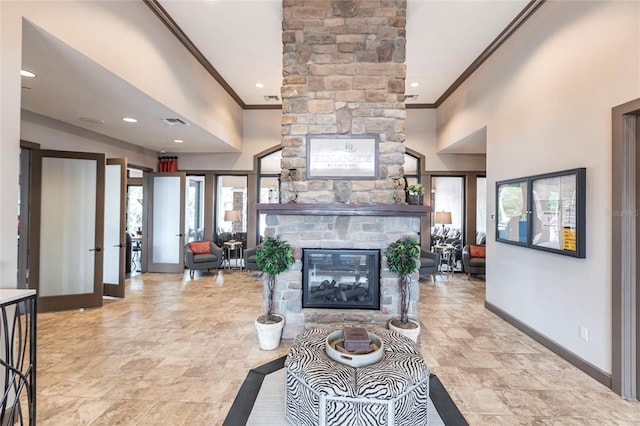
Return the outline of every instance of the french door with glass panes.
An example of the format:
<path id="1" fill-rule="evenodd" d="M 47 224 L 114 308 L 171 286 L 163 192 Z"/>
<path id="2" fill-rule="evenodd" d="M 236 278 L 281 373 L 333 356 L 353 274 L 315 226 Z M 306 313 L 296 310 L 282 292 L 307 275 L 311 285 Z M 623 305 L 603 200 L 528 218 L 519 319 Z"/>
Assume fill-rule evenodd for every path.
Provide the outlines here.
<path id="1" fill-rule="evenodd" d="M 29 287 L 37 290 L 39 310 L 44 311 L 101 306 L 103 293 L 103 242 L 105 170 L 105 155 L 101 154 L 44 150 L 33 150 L 31 173 L 31 204 L 29 270 Z"/>
<path id="2" fill-rule="evenodd" d="M 142 272 L 184 273 L 184 254 L 185 234 L 184 230 L 185 222 L 185 190 L 186 174 L 182 172 L 164 172 L 162 173 L 146 173 L 144 180 L 145 213 L 147 228 L 143 230 L 142 241 L 143 252 L 142 261 Z"/>

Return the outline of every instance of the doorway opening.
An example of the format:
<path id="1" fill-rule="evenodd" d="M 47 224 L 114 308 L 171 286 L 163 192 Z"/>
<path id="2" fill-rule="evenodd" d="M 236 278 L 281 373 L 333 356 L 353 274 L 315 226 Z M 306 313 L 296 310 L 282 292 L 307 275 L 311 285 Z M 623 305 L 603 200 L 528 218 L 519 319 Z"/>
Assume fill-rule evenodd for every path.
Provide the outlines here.
<path id="1" fill-rule="evenodd" d="M 144 211 L 143 207 L 144 197 L 143 199 L 142 171 L 134 168 L 128 168 L 127 189 L 126 218 L 126 230 L 127 248 L 125 264 L 126 277 L 130 277 L 140 274 L 142 270 L 142 253 L 143 219 Z"/>
<path id="2" fill-rule="evenodd" d="M 638 214 L 638 208 L 640 201 L 639 169 L 640 159 L 640 98 L 612 108 L 612 206 L 611 210 L 612 238 L 612 362 L 611 389 L 626 399 L 637 399 L 640 395 L 640 313 L 640 293 L 637 288 L 640 277 L 640 270 L 637 264 L 640 251 L 640 220 Z"/>

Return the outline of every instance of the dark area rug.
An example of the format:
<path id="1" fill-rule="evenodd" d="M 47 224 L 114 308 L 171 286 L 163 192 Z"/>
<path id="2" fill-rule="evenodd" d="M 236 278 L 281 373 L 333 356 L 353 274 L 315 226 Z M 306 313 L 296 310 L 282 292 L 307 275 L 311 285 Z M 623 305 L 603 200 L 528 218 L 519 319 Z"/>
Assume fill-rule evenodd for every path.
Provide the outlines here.
<path id="1" fill-rule="evenodd" d="M 250 370 L 235 399 L 223 424 L 225 426 L 241 426 L 246 425 L 250 416 L 264 380 L 266 376 L 283 368 L 286 355 L 266 364 Z M 432 402 L 444 425 L 449 426 L 464 426 L 468 424 L 444 387 L 436 375 L 431 373 L 429 381 L 429 395 Z M 282 392 L 284 392 L 284 386 L 282 386 Z"/>

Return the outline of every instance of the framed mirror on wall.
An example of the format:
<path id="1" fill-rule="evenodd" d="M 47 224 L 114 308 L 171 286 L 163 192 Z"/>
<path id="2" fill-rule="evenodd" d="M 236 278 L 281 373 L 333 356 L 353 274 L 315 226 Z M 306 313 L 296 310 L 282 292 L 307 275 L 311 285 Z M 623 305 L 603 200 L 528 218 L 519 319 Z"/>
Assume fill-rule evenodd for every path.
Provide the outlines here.
<path id="1" fill-rule="evenodd" d="M 586 168 L 577 168 L 568 170 L 496 182 L 496 241 L 503 242 L 580 258 L 586 258 L 585 230 L 586 226 Z"/>

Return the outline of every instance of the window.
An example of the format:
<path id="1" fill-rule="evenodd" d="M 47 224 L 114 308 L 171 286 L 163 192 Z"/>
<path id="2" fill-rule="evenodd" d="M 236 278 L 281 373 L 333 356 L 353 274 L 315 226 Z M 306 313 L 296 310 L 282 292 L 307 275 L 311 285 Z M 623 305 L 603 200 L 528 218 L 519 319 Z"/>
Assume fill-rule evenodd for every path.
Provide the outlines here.
<path id="1" fill-rule="evenodd" d="M 259 193 L 258 200 L 259 203 L 280 203 L 280 196 L 279 192 L 281 167 L 282 149 L 278 150 L 266 155 L 259 160 L 258 179 L 258 189 Z M 264 236 L 264 231 L 266 227 L 266 214 L 260 214 L 258 220 L 258 237 L 257 241 L 261 241 Z"/>
<path id="2" fill-rule="evenodd" d="M 218 244 L 231 239 L 235 239 L 246 241 L 247 213 L 247 175 L 223 175 L 218 177 L 217 181 L 216 204 L 216 229 L 218 237 Z"/>
<path id="3" fill-rule="evenodd" d="M 453 238 L 456 232 L 461 237 L 464 223 L 464 177 L 432 177 L 431 185 L 433 198 L 432 203 L 434 215 L 434 224 L 436 229 L 432 229 L 432 234 L 442 235 L 443 230 L 447 232 L 449 237 Z M 449 212 L 451 218 L 450 223 L 438 223 L 435 219 L 435 212 Z"/>
<path id="4" fill-rule="evenodd" d="M 405 153 L 404 158 L 404 174 L 406 181 L 406 185 L 412 185 L 420 183 L 420 162 L 418 158 L 408 153 Z"/>
<path id="5" fill-rule="evenodd" d="M 187 242 L 204 240 L 204 188 L 205 187 L 204 176 L 187 176 L 186 185 L 185 227 L 187 234 Z"/>

